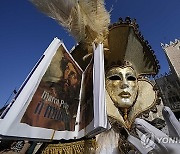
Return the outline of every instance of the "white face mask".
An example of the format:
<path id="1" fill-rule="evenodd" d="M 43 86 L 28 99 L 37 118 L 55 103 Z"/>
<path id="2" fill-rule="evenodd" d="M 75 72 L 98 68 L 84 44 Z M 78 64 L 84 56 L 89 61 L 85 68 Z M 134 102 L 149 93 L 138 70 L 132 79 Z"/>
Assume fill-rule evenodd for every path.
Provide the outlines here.
<path id="1" fill-rule="evenodd" d="M 136 73 L 134 69 L 132 67 L 128 66 L 126 67 L 114 67 L 109 70 L 106 74 L 106 88 L 109 95 L 114 103 L 116 107 L 121 108 L 128 108 L 132 106 L 137 96 L 138 89 L 138 85 Z"/>

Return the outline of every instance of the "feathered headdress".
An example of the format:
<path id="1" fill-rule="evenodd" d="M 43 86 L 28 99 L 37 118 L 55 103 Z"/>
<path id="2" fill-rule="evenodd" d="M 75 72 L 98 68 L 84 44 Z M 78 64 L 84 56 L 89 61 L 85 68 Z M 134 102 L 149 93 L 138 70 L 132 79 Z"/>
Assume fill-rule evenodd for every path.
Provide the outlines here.
<path id="1" fill-rule="evenodd" d="M 107 38 L 107 43 L 109 51 L 104 52 L 105 58 L 104 66 L 105 68 L 105 72 L 109 70 L 109 69 L 113 67 L 132 66 L 135 71 L 138 78 L 138 95 L 134 104 L 130 109 L 127 114 L 127 120 L 120 114 L 119 109 L 115 105 L 108 93 L 106 93 L 106 105 L 107 113 L 110 118 L 110 122 L 114 127 L 119 126 L 118 123 L 125 128 L 130 129 L 136 117 L 143 115 L 147 117 L 150 111 L 157 112 L 156 106 L 154 105 L 159 105 L 160 101 L 159 101 L 157 89 L 152 82 L 151 82 L 145 77 L 151 75 L 153 76 L 157 74 L 160 68 L 158 61 L 151 47 L 141 34 L 138 28 L 139 27 L 135 20 L 132 20 L 127 16 L 124 21 L 121 17 L 118 22 L 113 24 L 109 26 L 109 32 Z M 88 58 L 84 62 L 83 57 L 87 55 L 87 50 L 83 50 L 82 44 L 78 44 L 72 51 L 71 54 L 77 63 L 85 70 L 88 64 L 89 64 L 90 58 Z"/>
<path id="2" fill-rule="evenodd" d="M 108 12 L 106 10 L 104 4 L 104 0 L 29 0 L 34 4 L 35 4 L 37 8 L 50 17 L 54 19 L 61 25 L 75 38 L 77 42 L 81 42 L 86 44 L 90 44 L 91 45 L 93 41 L 94 42 L 98 43 L 103 41 L 107 35 L 108 31 L 108 27 L 110 23 L 110 16 Z"/>

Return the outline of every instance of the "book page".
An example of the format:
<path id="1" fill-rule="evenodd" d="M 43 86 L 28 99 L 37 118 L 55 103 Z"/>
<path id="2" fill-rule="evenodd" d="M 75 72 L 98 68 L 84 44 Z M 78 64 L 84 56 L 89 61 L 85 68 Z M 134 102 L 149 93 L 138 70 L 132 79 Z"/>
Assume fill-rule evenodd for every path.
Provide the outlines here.
<path id="1" fill-rule="evenodd" d="M 86 128 L 90 123 L 91 122 L 93 121 L 94 117 L 94 112 L 93 95 L 93 58 L 92 58 L 89 65 L 87 67 L 83 74 L 83 78 L 81 90 L 81 94 L 80 109 L 80 114 L 79 127 L 79 131 Z M 92 129 L 94 129 L 93 127 Z"/>
<path id="2" fill-rule="evenodd" d="M 106 109 L 105 94 L 105 79 L 104 64 L 103 45 L 101 44 L 100 43 L 94 51 L 93 57 L 90 62 L 83 74 L 82 88 L 81 99 L 80 113 L 79 130 L 79 136 L 84 133 L 84 135 L 91 137 L 94 136 L 108 128 L 109 125 L 108 125 Z"/>
<path id="3" fill-rule="evenodd" d="M 11 107 L 3 119 L 0 120 L 0 137 L 8 139 L 8 137 L 16 139 L 18 138 L 31 139 L 38 140 L 36 141 L 67 139 L 74 139 L 77 134 L 75 131 L 76 120 L 79 103 L 79 98 L 81 83 L 82 73 L 81 69 L 68 52 L 63 43 L 59 39 L 55 38 L 46 50 L 43 55 L 41 60 L 35 68 L 30 74 L 22 85 L 18 94 L 15 98 Z"/>
<path id="4" fill-rule="evenodd" d="M 81 80 L 82 72 L 62 46 L 60 46 L 53 58 L 47 70 L 42 78 L 40 83 L 27 109 L 21 120 L 21 123 L 25 123 L 32 126 L 45 128 L 62 131 L 66 130 L 71 131 L 75 131 L 75 121 L 77 114 L 77 110 L 79 102 L 79 96 Z"/>

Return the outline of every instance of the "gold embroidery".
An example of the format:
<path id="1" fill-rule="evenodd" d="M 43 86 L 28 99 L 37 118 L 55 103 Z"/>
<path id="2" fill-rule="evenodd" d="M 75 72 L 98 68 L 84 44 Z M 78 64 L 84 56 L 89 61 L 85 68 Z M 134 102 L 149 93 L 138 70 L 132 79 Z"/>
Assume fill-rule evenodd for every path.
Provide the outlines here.
<path id="1" fill-rule="evenodd" d="M 76 154 L 91 153 L 91 152 L 96 150 L 97 146 L 96 140 L 94 139 L 90 139 L 88 140 L 84 140 L 68 143 L 51 144 L 48 145 L 42 152 L 42 154 Z"/>

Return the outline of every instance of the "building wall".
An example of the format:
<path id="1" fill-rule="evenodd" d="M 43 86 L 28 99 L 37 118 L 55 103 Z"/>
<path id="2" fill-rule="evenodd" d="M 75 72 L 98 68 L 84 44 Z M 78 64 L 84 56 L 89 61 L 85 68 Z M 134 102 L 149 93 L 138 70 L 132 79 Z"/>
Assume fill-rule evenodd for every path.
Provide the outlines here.
<path id="1" fill-rule="evenodd" d="M 176 74 L 179 79 L 180 79 L 180 40 L 177 40 L 176 38 L 175 42 L 170 42 L 169 46 L 168 44 L 162 45 L 162 47 L 164 50 L 168 60 L 172 73 Z"/>
<path id="2" fill-rule="evenodd" d="M 156 82 L 159 88 L 161 95 L 162 100 L 164 105 L 170 107 L 174 113 L 175 112 L 180 111 L 180 82 L 177 78 L 175 74 L 169 73 L 171 74 L 166 74 L 163 76 L 157 79 L 156 78 Z"/>
<path id="3" fill-rule="evenodd" d="M 156 78 L 156 82 L 159 87 L 162 97 L 163 104 L 170 107 L 175 114 L 178 119 L 180 118 L 180 40 L 176 39 L 175 40 L 175 41 L 168 44 L 161 44 L 162 47 L 167 57 L 168 62 L 171 70 L 171 73 L 170 74 L 166 74 L 157 79 Z"/>

